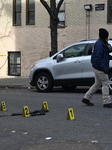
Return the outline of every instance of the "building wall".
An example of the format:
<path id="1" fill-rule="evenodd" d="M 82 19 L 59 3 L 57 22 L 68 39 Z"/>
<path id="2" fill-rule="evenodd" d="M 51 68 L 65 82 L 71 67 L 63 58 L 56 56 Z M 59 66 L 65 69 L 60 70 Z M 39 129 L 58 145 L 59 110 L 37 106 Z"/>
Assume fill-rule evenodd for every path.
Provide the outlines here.
<path id="1" fill-rule="evenodd" d="M 29 71 L 31 66 L 34 62 L 44 58 L 49 57 L 50 47 L 51 44 L 50 35 L 49 21 L 50 22 L 49 16 L 47 12 L 39 0 L 34 0 L 36 1 L 35 10 L 35 25 L 26 25 L 26 0 L 22 0 L 22 25 L 20 26 L 13 26 L 12 22 L 13 14 L 12 0 L 1 0 L 0 3 L 0 77 L 10 77 L 7 75 L 8 69 L 8 52 L 13 51 L 20 51 L 21 53 L 21 76 L 25 77 L 29 75 Z M 112 37 L 112 35 L 111 24 L 107 24 L 107 0 L 94 0 L 96 1 L 90 0 L 65 0 L 65 23 L 66 27 L 64 28 L 59 28 L 58 31 L 58 50 L 59 50 L 73 43 L 86 39 L 94 39 L 98 38 L 98 29 L 102 27 L 107 29 L 110 33 L 110 37 Z M 97 4 L 98 3 L 105 3 L 105 10 L 101 11 L 95 11 L 95 4 Z M 86 4 L 92 4 L 92 12 L 91 10 L 89 15 L 84 8 L 85 3 Z M 49 0 L 46 1 L 49 3 Z M 87 16 L 90 15 L 90 17 Z"/>

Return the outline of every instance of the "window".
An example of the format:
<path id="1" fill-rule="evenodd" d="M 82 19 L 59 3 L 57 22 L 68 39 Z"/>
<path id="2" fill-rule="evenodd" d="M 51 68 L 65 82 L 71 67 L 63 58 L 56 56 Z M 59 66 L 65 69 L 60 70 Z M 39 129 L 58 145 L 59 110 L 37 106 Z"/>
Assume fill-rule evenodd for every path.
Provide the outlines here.
<path id="1" fill-rule="evenodd" d="M 58 27 L 65 27 L 65 3 L 62 3 L 62 4 L 59 11 L 58 16 L 59 20 Z M 56 0 L 57 6 L 60 0 Z"/>
<path id="2" fill-rule="evenodd" d="M 82 55 L 85 49 L 86 45 L 87 44 L 78 44 L 80 45 L 75 45 L 68 48 L 63 52 L 62 51 L 64 58 L 78 57 Z"/>
<path id="3" fill-rule="evenodd" d="M 13 76 L 20 76 L 21 74 L 21 63 L 20 52 L 8 52 L 8 75 Z"/>
<path id="4" fill-rule="evenodd" d="M 91 55 L 94 49 L 94 43 L 92 43 L 88 45 L 89 47 L 88 52 L 87 50 L 87 55 Z"/>
<path id="5" fill-rule="evenodd" d="M 17 26 L 21 25 L 21 0 L 13 0 L 13 25 L 19 25 Z"/>
<path id="6" fill-rule="evenodd" d="M 29 25 L 34 25 L 35 23 L 35 0 L 26 0 L 26 24 Z"/>
<path id="7" fill-rule="evenodd" d="M 108 0 L 108 10 L 107 8 L 108 12 L 107 15 L 108 13 L 107 19 L 107 23 L 112 23 L 112 0 Z"/>

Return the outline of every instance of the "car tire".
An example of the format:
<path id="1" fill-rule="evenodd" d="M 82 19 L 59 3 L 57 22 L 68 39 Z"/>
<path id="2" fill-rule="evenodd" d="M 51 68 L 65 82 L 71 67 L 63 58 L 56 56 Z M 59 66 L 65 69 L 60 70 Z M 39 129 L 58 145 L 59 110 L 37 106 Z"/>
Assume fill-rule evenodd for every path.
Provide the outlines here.
<path id="1" fill-rule="evenodd" d="M 112 93 L 112 73 L 110 73 L 109 76 L 109 91 L 111 95 Z"/>
<path id="2" fill-rule="evenodd" d="M 36 78 L 35 83 L 37 91 L 42 92 L 47 92 L 51 91 L 51 90 L 53 87 L 53 83 L 51 77 L 46 73 L 40 73 Z"/>
<path id="3" fill-rule="evenodd" d="M 76 88 L 76 86 L 74 85 L 63 85 L 62 87 L 65 91 L 70 92 L 75 90 Z"/>

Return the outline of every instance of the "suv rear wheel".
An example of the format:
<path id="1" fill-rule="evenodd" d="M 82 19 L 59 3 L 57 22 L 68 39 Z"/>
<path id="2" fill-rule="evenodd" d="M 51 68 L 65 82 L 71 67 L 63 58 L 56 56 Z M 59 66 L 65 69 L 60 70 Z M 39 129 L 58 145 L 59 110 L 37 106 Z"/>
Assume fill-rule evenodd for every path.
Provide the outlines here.
<path id="1" fill-rule="evenodd" d="M 51 91 L 52 87 L 53 89 L 53 84 L 51 79 L 49 75 L 46 73 L 40 73 L 36 78 L 35 83 L 37 91 L 42 92 L 46 92 Z"/>

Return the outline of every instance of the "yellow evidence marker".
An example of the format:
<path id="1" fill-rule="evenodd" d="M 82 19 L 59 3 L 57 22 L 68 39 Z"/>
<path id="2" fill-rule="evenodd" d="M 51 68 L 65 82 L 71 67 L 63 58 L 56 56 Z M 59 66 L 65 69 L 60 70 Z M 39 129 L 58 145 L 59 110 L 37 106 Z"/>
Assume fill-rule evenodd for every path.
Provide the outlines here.
<path id="1" fill-rule="evenodd" d="M 7 111 L 6 106 L 6 105 L 5 101 L 2 101 L 1 104 L 0 110 L 3 111 Z"/>
<path id="2" fill-rule="evenodd" d="M 46 101 L 42 103 L 42 110 L 49 110 L 47 101 Z"/>
<path id="3" fill-rule="evenodd" d="M 74 120 L 75 119 L 74 112 L 73 108 L 69 108 L 68 111 L 67 115 L 67 119 L 72 120 Z"/>
<path id="4" fill-rule="evenodd" d="M 25 117 L 29 117 L 30 115 L 29 109 L 28 106 L 24 106 L 23 109 L 22 116 Z"/>

